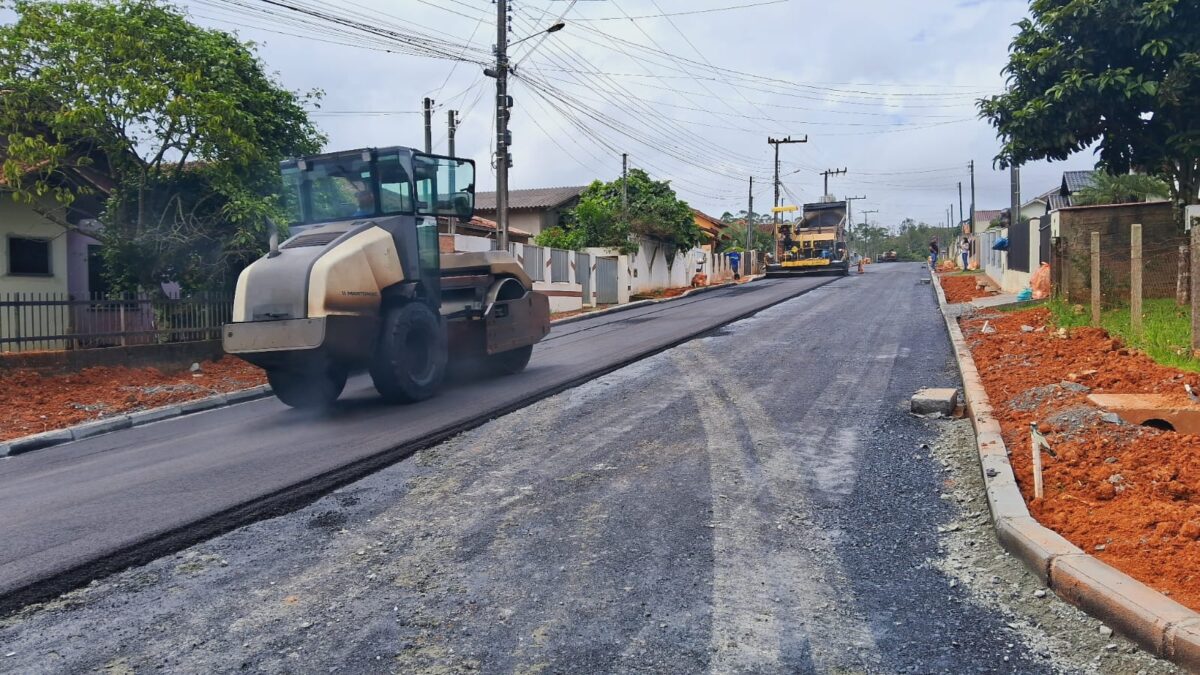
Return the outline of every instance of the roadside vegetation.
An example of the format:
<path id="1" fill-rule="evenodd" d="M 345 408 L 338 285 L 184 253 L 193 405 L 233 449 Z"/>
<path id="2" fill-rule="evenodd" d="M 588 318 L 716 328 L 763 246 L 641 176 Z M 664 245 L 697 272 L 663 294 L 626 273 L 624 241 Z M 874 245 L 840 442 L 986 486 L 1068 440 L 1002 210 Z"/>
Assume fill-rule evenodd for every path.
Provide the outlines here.
<path id="1" fill-rule="evenodd" d="M 1174 299 L 1150 299 L 1143 302 L 1143 333 L 1136 336 L 1131 329 L 1130 310 L 1128 306 L 1104 310 L 1101 314 L 1101 327 L 1130 347 L 1143 351 L 1154 361 L 1162 365 L 1200 373 L 1200 360 L 1190 354 L 1191 328 L 1190 308 L 1177 305 Z M 1047 302 L 1055 326 L 1070 329 L 1090 325 L 1090 310 L 1082 305 L 1072 305 L 1059 299 Z"/>

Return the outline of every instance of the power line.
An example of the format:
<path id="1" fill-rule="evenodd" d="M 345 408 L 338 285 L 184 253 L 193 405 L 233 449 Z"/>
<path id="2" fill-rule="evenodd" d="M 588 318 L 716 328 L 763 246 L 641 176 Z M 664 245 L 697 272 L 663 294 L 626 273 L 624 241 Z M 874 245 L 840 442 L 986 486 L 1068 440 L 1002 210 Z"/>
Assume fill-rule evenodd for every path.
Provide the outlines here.
<path id="1" fill-rule="evenodd" d="M 601 21 L 614 21 L 633 20 L 701 14 L 736 10 L 790 2 L 790 0 L 766 0 L 768 1 L 733 6 L 669 13 L 665 13 L 637 16 L 576 18 L 572 21 L 596 22 Z"/>

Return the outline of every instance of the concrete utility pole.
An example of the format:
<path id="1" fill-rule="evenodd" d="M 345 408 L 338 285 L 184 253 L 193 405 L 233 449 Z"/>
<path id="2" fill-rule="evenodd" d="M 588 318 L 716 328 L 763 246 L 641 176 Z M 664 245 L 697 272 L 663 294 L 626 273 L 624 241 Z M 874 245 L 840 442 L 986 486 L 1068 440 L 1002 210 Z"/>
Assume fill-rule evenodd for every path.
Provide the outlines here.
<path id="1" fill-rule="evenodd" d="M 622 153 L 622 212 L 623 224 L 628 225 L 629 220 L 628 215 L 628 193 L 627 186 L 628 164 L 628 153 Z"/>
<path id="2" fill-rule="evenodd" d="M 848 173 L 846 168 L 841 169 L 833 169 L 820 172 L 824 177 L 824 190 L 823 195 L 829 195 L 828 182 L 829 176 L 834 175 L 842 175 Z"/>
<path id="3" fill-rule="evenodd" d="M 862 200 L 866 199 L 866 196 L 847 196 L 844 200 L 847 204 L 847 220 L 848 228 L 853 228 L 854 222 L 852 215 L 852 205 L 853 201 Z"/>
<path id="4" fill-rule="evenodd" d="M 1019 167 L 1015 164 L 1010 167 L 1010 227 L 1017 227 L 1020 223 L 1020 207 L 1021 203 L 1020 188 L 1020 174 Z"/>
<path id="5" fill-rule="evenodd" d="M 753 221 L 754 217 L 753 210 L 753 176 L 750 176 L 749 181 L 748 201 L 747 222 L 747 241 L 745 249 L 746 254 L 748 255 L 752 242 L 752 236 L 754 225 Z"/>
<path id="6" fill-rule="evenodd" d="M 802 139 L 793 140 L 790 135 L 788 137 L 780 139 L 768 137 L 768 143 L 774 146 L 774 198 L 773 207 L 781 206 L 780 199 L 780 175 L 779 146 L 783 144 L 808 143 L 807 135 Z M 778 249 L 778 232 L 780 215 L 777 211 L 773 213 L 773 235 L 774 249 Z M 772 255 L 776 255 L 778 250 L 773 250 Z"/>
<path id="7" fill-rule="evenodd" d="M 972 159 L 969 163 L 970 177 L 970 229 L 973 235 L 976 231 L 976 215 L 975 174 L 974 172 L 975 164 Z"/>
<path id="8" fill-rule="evenodd" d="M 963 221 L 963 200 L 962 183 L 960 180 L 958 183 L 959 209 L 959 214 L 958 223 L 960 226 Z"/>
<path id="9" fill-rule="evenodd" d="M 432 152 L 432 112 L 434 101 L 428 97 L 424 97 L 423 102 L 424 130 L 424 149 L 426 153 Z"/>
<path id="10" fill-rule="evenodd" d="M 507 27 L 508 21 L 507 0 L 496 0 L 497 12 L 497 29 L 495 77 L 496 81 L 496 150 L 494 159 L 496 170 L 497 237 L 499 250 L 508 251 L 508 173 L 510 158 L 508 149 L 509 145 L 508 118 L 510 105 L 507 91 L 508 63 L 507 50 L 508 44 Z"/>
<path id="11" fill-rule="evenodd" d="M 457 111 L 453 110 L 448 110 L 448 145 L 447 154 L 451 157 L 455 157 L 455 138 L 457 122 Z M 453 217 L 448 219 L 448 233 L 452 235 L 455 234 L 457 218 Z M 455 178 L 455 165 L 451 164 L 449 168 L 451 184 L 456 187 Z"/>
<path id="12" fill-rule="evenodd" d="M 863 210 L 864 224 L 869 226 L 868 219 L 869 214 L 872 214 L 880 212 L 877 210 Z M 869 253 L 871 258 L 876 258 L 881 252 L 870 251 Z"/>

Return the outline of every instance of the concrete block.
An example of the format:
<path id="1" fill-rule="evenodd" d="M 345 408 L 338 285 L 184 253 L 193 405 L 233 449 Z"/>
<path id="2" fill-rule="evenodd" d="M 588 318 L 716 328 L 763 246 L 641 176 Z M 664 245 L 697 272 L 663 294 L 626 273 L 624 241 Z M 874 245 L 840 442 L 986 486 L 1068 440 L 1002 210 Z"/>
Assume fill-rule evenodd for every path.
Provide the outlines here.
<path id="1" fill-rule="evenodd" d="M 1065 600 L 1089 613 L 1156 655 L 1165 657 L 1167 650 L 1166 634 L 1168 627 L 1196 619 L 1200 615 L 1095 558 L 1089 555 L 1066 555 L 1057 557 L 1051 562 L 1050 573 L 1051 587 Z"/>
<path id="2" fill-rule="evenodd" d="M 1006 516 L 995 520 L 996 535 L 1003 547 L 1024 562 L 1028 568 L 1036 574 L 1046 586 L 1050 586 L 1050 569 L 1052 561 L 1058 556 L 1067 555 L 1083 555 L 1083 551 L 1057 533 L 1043 526 L 1031 517 L 1027 516 L 1012 517 Z"/>
<path id="3" fill-rule="evenodd" d="M 1010 474 L 1006 476 L 1001 474 L 994 477 L 987 477 L 985 472 L 986 493 L 994 524 L 1005 518 L 1022 518 L 1029 517 L 1029 511 L 1018 486 L 1014 481 Z"/>
<path id="4" fill-rule="evenodd" d="M 120 415 L 72 427 L 71 430 L 74 440 L 79 440 L 131 427 L 132 423 L 130 419 L 127 415 Z"/>
<path id="5" fill-rule="evenodd" d="M 49 447 L 74 440 L 73 434 L 70 429 L 60 429 L 9 441 L 9 454 L 14 455 Z"/>
<path id="6" fill-rule="evenodd" d="M 1165 657 L 1191 672 L 1200 672 L 1200 618 L 1179 623 L 1168 628 L 1165 638 Z"/>
<path id="7" fill-rule="evenodd" d="M 187 414 L 211 409 L 221 407 L 227 405 L 227 400 L 225 394 L 216 395 L 182 403 L 180 406 L 183 414 Z"/>
<path id="8" fill-rule="evenodd" d="M 0 458 L 8 457 L 11 453 L 11 447 L 9 443 L 0 443 Z"/>
<path id="9" fill-rule="evenodd" d="M 182 408 L 178 405 L 171 405 L 150 409 L 130 414 L 129 417 L 133 426 L 139 426 L 166 419 L 176 417 L 182 414 Z"/>
<path id="10" fill-rule="evenodd" d="M 910 407 L 911 412 L 918 415 L 941 414 L 948 416 L 954 415 L 958 402 L 958 393 L 956 389 L 950 388 L 927 388 L 919 391 L 912 396 Z"/>

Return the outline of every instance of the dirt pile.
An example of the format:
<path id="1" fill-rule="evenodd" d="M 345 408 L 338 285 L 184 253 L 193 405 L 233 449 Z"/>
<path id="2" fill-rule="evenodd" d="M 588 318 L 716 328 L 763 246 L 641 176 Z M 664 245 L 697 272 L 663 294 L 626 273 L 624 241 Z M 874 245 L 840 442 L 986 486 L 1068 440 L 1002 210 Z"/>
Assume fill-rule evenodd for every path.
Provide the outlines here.
<path id="1" fill-rule="evenodd" d="M 982 289 L 977 287 L 977 282 L 983 278 L 979 275 L 969 274 L 962 275 L 942 275 L 939 280 L 945 294 L 947 302 L 952 304 L 963 303 L 979 298 L 994 295 L 986 288 Z"/>
<path id="2" fill-rule="evenodd" d="M 1049 311 L 1040 308 L 981 319 L 963 320 L 963 328 L 1008 447 L 1016 477 L 1033 516 L 1081 548 L 1194 609 L 1200 609 L 1200 437 L 1124 424 L 1087 402 L 1088 393 L 1162 393 L 1186 403 L 1185 383 L 1200 387 L 1200 375 L 1161 366 L 1098 329 L 1088 328 L 1060 331 L 1050 324 Z M 1044 456 L 1045 498 L 1034 500 L 1030 446 L 1030 423 L 1037 422 L 1058 457 Z M 995 333 L 982 333 L 985 320 Z"/>
<path id="3" fill-rule="evenodd" d="M 62 375 L 45 375 L 29 370 L 0 371 L 0 409 L 6 410 L 5 421 L 0 426 L 0 441 L 11 439 L 116 415 L 204 397 L 216 393 L 229 392 L 265 384 L 266 378 L 262 370 L 238 359 L 227 357 L 215 362 L 204 361 L 198 373 L 187 371 L 165 373 L 153 368 L 98 367 Z"/>

